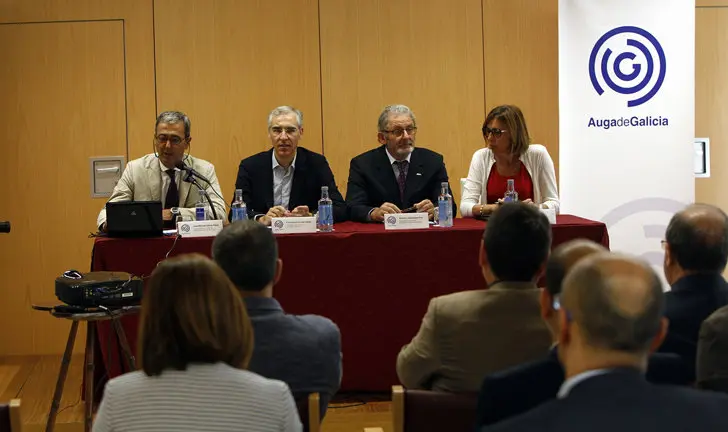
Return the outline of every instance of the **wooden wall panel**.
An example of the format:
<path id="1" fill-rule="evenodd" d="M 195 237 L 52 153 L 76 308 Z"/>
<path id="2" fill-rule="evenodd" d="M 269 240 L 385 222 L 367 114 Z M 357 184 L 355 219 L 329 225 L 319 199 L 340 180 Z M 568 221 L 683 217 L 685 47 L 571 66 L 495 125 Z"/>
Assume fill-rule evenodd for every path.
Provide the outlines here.
<path id="1" fill-rule="evenodd" d="M 728 116 L 728 83 L 725 78 L 728 74 L 728 7 L 724 8 L 696 8 L 696 57 L 695 132 L 697 137 L 709 137 L 711 141 L 711 178 L 696 178 L 696 201 L 717 205 L 728 212 L 728 193 L 725 186 L 728 182 L 728 171 L 723 168 L 728 165 L 728 124 L 726 120 Z"/>
<path id="2" fill-rule="evenodd" d="M 0 236 L 0 329 L 0 355 L 59 353 L 63 350 L 69 324 L 29 310 L 32 303 L 55 300 L 53 281 L 64 269 L 73 268 L 88 272 L 92 242 L 87 236 L 95 227 L 96 216 L 106 200 L 90 198 L 88 157 L 97 156 L 141 154 L 127 148 L 149 139 L 155 116 L 153 18 L 152 0 L 1 0 L 0 5 L 0 94 L 0 169 L 0 220 L 12 220 L 12 234 Z M 77 351 L 82 351 L 83 343 L 77 343 Z"/>
<path id="3" fill-rule="evenodd" d="M 304 112 L 304 135 L 300 145 L 320 153 L 322 149 L 318 22 L 318 5 L 316 0 L 289 0 L 274 2 L 263 0 L 155 0 L 155 15 L 157 90 L 159 111 L 174 109 L 186 112 L 192 121 L 192 153 L 215 164 L 225 198 L 228 202 L 232 197 L 238 165 L 241 159 L 271 147 L 267 136 L 267 116 L 272 109 L 281 105 L 293 105 Z"/>
<path id="4" fill-rule="evenodd" d="M 416 144 L 444 154 L 455 198 L 460 201 L 459 178 L 466 176 L 473 152 L 482 145 L 481 124 L 484 117 L 483 88 L 483 57 L 480 0 L 456 0 L 448 2 L 437 0 L 320 0 L 324 149 L 343 194 L 345 190 L 350 160 L 359 153 L 378 146 L 376 121 L 384 106 L 397 103 L 408 105 L 416 114 L 419 128 Z"/>
<path id="5" fill-rule="evenodd" d="M 2 309 L 0 322 L 0 354 L 58 352 L 62 350 L 69 327 L 68 321 L 56 320 L 45 313 L 31 311 L 31 302 L 54 299 L 54 278 L 70 267 L 87 272 L 92 242 L 87 236 L 94 224 L 88 221 L 99 209 L 98 202 L 89 198 L 89 156 L 101 154 L 124 154 L 126 145 L 126 116 L 125 112 L 123 30 L 121 21 L 86 22 L 0 25 L 0 57 L 4 59 L 0 66 L 0 141 L 3 155 L 0 159 L 0 217 L 12 221 L 12 233 L 0 237 L 0 261 Z"/>
<path id="6" fill-rule="evenodd" d="M 486 113 L 493 107 L 503 104 L 513 104 L 519 106 L 524 113 L 533 142 L 546 145 L 553 160 L 558 178 L 558 0 L 483 0 L 484 45 L 485 53 L 485 91 Z"/>

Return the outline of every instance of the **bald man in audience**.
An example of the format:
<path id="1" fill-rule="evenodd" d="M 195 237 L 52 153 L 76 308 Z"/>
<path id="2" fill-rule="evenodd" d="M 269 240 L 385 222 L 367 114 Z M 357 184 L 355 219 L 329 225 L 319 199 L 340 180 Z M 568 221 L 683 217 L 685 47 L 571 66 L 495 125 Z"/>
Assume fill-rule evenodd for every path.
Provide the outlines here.
<path id="1" fill-rule="evenodd" d="M 675 214 L 669 223 L 663 245 L 665 250 L 664 265 L 665 276 L 672 290 L 665 294 L 666 300 L 665 316 L 669 321 L 668 334 L 659 352 L 676 353 L 684 359 L 688 372 L 694 380 L 697 345 L 700 327 L 704 320 L 717 309 L 728 304 L 728 284 L 722 275 L 728 261 L 728 216 L 720 209 L 712 205 L 694 204 Z"/>
<path id="2" fill-rule="evenodd" d="M 557 316 L 560 329 L 558 335 L 558 357 L 564 368 L 566 380 L 560 387 L 557 398 L 522 415 L 481 429 L 485 431 L 509 432 L 537 430 L 543 432 L 592 432 L 695 431 L 708 432 L 728 430 L 728 395 L 675 386 L 650 384 L 644 377 L 649 352 L 660 344 L 666 333 L 668 324 L 663 314 L 665 300 L 660 280 L 647 263 L 629 256 L 606 253 L 596 253 L 580 260 L 566 276 Z"/>
<path id="3" fill-rule="evenodd" d="M 701 327 L 699 337 L 697 355 L 697 386 L 700 388 L 728 393 L 728 305 L 711 314 L 704 322 Z"/>
<path id="4" fill-rule="evenodd" d="M 495 373 L 486 377 L 483 382 L 478 399 L 477 426 L 489 425 L 523 413 L 543 403 L 555 398 L 564 380 L 564 371 L 558 359 L 558 337 L 560 330 L 558 319 L 559 302 L 564 278 L 579 261 L 593 254 L 607 252 L 605 248 L 599 244 L 585 239 L 576 239 L 560 245 L 556 247 L 549 258 L 546 269 L 546 287 L 541 294 L 541 316 L 551 331 L 554 343 L 548 353 L 544 358 Z M 651 382 L 687 385 L 688 381 L 680 357 L 674 354 L 652 354 L 649 359 L 647 374 L 647 380 Z"/>

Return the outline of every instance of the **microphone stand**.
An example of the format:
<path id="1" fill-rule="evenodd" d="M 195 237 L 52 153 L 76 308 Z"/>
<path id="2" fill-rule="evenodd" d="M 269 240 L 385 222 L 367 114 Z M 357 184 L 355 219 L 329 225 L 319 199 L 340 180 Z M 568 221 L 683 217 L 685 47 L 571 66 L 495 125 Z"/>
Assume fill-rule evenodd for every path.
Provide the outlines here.
<path id="1" fill-rule="evenodd" d="M 190 171 L 186 171 L 186 176 L 184 179 L 184 181 L 196 186 L 200 190 L 205 190 L 194 177 L 193 173 Z M 211 208 L 214 220 L 218 219 L 215 208 L 208 193 L 206 193 L 207 200 Z M 214 192 L 214 188 L 213 189 Z"/>

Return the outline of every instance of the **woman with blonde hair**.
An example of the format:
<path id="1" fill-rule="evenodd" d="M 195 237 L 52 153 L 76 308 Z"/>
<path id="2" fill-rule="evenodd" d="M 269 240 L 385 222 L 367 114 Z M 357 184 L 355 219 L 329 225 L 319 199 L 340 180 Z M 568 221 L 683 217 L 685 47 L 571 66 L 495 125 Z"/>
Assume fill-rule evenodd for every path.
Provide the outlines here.
<path id="1" fill-rule="evenodd" d="M 463 217 L 486 217 L 496 210 L 503 201 L 509 179 L 513 181 L 519 200 L 544 208 L 549 208 L 559 212 L 559 201 L 553 162 L 546 148 L 542 145 L 532 144 L 523 114 L 519 108 L 513 105 L 502 105 L 492 109 L 487 116 L 482 128 L 483 136 L 487 146 L 475 152 L 472 159 L 468 175 L 463 188 L 463 194 L 460 207 Z"/>
<path id="2" fill-rule="evenodd" d="M 253 336 L 251 324 L 239 293 L 223 271 L 213 261 L 199 254 L 189 254 L 165 260 L 154 271 L 147 285 L 142 307 L 137 355 L 142 370 L 119 376 L 108 383 L 93 427 L 93 431 L 241 431 L 300 431 L 302 427 L 290 390 L 285 383 L 264 378 L 246 370 L 253 348 Z"/>

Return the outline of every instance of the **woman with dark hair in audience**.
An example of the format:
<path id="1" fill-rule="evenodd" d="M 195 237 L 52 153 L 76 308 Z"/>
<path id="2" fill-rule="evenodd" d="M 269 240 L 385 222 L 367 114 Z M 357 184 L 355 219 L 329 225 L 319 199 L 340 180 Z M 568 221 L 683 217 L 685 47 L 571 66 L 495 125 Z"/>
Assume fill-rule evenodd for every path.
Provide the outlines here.
<path id="1" fill-rule="evenodd" d="M 300 431 L 302 427 L 290 390 L 285 383 L 265 378 L 245 370 L 251 356 L 253 347 L 252 327 L 239 293 L 223 271 L 209 259 L 199 254 L 189 254 L 166 260 L 155 269 L 148 283 L 141 313 L 138 358 L 143 371 L 131 372 L 108 382 L 93 428 L 94 431 L 272 431 Z"/>
<path id="2" fill-rule="evenodd" d="M 502 105 L 491 109 L 481 129 L 486 146 L 474 153 L 467 178 L 463 186 L 463 193 L 460 209 L 463 217 L 487 217 L 501 204 L 507 188 L 507 180 L 514 180 L 514 184 L 519 200 L 536 205 L 540 208 L 553 209 L 558 215 L 560 206 L 556 183 L 554 164 L 546 148 L 538 144 L 531 144 L 531 140 L 523 113 L 516 105 Z"/>

